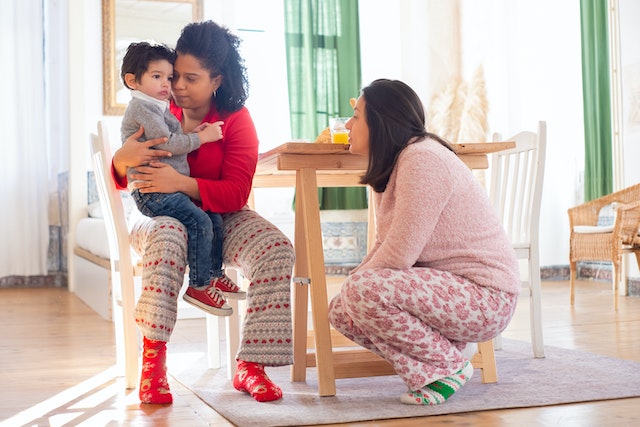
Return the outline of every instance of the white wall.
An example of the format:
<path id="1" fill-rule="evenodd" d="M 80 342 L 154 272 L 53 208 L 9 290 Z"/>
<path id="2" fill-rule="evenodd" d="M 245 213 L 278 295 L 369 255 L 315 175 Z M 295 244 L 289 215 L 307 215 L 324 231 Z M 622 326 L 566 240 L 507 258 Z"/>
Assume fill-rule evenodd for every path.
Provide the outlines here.
<path id="1" fill-rule="evenodd" d="M 640 28 L 637 24 L 640 13 L 640 3 L 636 0 L 618 0 L 619 11 L 620 67 L 622 83 L 621 88 L 621 130 L 623 146 L 622 155 L 622 162 L 624 166 L 621 188 L 640 183 L 640 168 L 637 163 L 640 158 L 640 50 L 637 45 L 640 38 Z M 638 264 L 629 256 L 626 265 L 628 269 L 627 275 L 633 277 L 640 276 Z"/>
<path id="2" fill-rule="evenodd" d="M 69 167 L 69 233 L 67 242 L 68 268 L 69 273 L 74 269 L 73 251 L 76 225 L 80 218 L 86 216 L 87 188 L 86 174 L 90 168 L 90 133 L 97 133 L 96 122 L 102 115 L 102 60 L 101 4 L 100 0 L 85 1 L 81 0 L 69 0 L 68 14 L 69 26 L 69 147 L 70 154 Z M 75 290 L 73 274 L 69 274 L 69 290 Z"/>
<path id="3" fill-rule="evenodd" d="M 478 65 L 483 64 L 490 107 L 489 117 L 490 133 L 496 131 L 507 137 L 521 130 L 534 130 L 539 120 L 547 120 L 548 142 L 541 220 L 541 265 L 568 265 L 568 208 L 576 204 L 577 180 L 583 165 L 583 137 L 579 2 L 509 0 L 461 0 L 462 56 L 463 77 L 468 78 Z M 360 0 L 361 41 L 364 84 L 378 77 L 398 78 L 410 84 L 427 105 L 431 97 L 435 79 L 429 65 L 450 66 L 453 59 L 447 57 L 447 49 L 455 49 L 455 41 L 442 37 L 429 40 L 427 25 L 439 25 L 439 30 L 446 31 L 446 26 L 428 14 L 446 14 L 438 0 L 399 0 L 393 9 L 386 0 Z"/>
<path id="4" fill-rule="evenodd" d="M 624 187 L 640 182 L 640 169 L 637 164 L 640 157 L 640 49 L 637 44 L 640 39 L 640 26 L 638 26 L 638 17 L 640 17 L 640 3 L 636 0 L 619 0 L 619 13 L 621 50 L 620 54 L 622 78 L 622 132 L 624 144 Z"/>

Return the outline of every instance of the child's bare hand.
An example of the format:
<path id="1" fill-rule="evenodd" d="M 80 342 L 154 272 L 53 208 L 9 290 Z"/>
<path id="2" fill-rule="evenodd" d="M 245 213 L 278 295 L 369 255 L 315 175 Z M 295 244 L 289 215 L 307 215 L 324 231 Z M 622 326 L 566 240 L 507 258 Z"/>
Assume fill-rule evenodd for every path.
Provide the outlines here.
<path id="1" fill-rule="evenodd" d="M 222 121 L 218 121 L 213 123 L 208 123 L 199 125 L 197 129 L 205 125 L 201 130 L 197 132 L 202 142 L 203 143 L 217 141 L 223 138 L 222 125 L 225 123 Z"/>
<path id="2" fill-rule="evenodd" d="M 211 123 L 206 122 L 204 123 L 203 123 L 194 128 L 191 132 L 193 133 L 197 133 L 201 132 L 207 127 L 211 125 Z"/>

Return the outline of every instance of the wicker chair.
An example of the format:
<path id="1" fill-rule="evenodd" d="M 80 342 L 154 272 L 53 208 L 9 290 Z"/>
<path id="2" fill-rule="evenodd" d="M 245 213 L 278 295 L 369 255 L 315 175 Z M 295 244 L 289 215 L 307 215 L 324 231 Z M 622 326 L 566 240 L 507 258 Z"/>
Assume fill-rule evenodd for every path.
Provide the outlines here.
<path id="1" fill-rule="evenodd" d="M 593 200 L 572 208 L 568 210 L 570 222 L 570 291 L 571 305 L 574 304 L 576 265 L 578 261 L 607 261 L 612 263 L 613 273 L 614 309 L 618 310 L 618 285 L 623 276 L 621 269 L 622 254 L 633 252 L 640 267 L 640 238 L 638 234 L 640 225 L 640 183 L 627 188 Z M 606 207 L 613 208 L 615 221 L 612 225 L 597 225 L 601 210 Z"/>

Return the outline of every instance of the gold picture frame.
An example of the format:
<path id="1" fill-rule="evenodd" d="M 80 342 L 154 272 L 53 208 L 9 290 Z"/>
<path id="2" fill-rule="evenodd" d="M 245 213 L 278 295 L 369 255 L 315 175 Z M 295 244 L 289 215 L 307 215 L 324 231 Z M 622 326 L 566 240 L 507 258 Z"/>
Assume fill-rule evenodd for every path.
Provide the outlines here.
<path id="1" fill-rule="evenodd" d="M 121 82 L 120 75 L 120 62 L 128 43 L 133 41 L 148 40 L 165 43 L 173 48 L 181 30 L 187 23 L 203 20 L 203 0 L 102 0 L 102 33 L 103 55 L 103 105 L 104 115 L 123 115 L 127 104 L 128 91 Z"/>

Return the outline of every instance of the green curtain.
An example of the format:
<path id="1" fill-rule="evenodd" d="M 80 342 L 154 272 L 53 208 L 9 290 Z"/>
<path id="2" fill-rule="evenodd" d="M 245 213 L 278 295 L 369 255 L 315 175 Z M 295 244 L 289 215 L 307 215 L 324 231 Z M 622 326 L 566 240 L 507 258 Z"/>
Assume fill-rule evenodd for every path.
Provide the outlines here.
<path id="1" fill-rule="evenodd" d="M 585 145 L 585 171 L 584 184 L 586 201 L 611 193 L 613 188 L 613 172 L 611 138 L 612 132 L 609 64 L 608 33 L 608 0 L 581 0 L 580 5 L 581 23 L 583 96 Z"/>
<path id="2" fill-rule="evenodd" d="M 351 116 L 353 111 L 348 100 L 359 95 L 361 83 L 361 74 L 358 19 L 358 0 L 284 0 L 285 8 L 285 28 L 291 129 L 293 138 L 314 140 L 320 132 L 328 126 L 329 118 L 337 116 Z M 351 187 L 349 188 L 319 188 L 319 197 L 320 209 L 365 209 L 367 205 L 366 187 Z"/>

